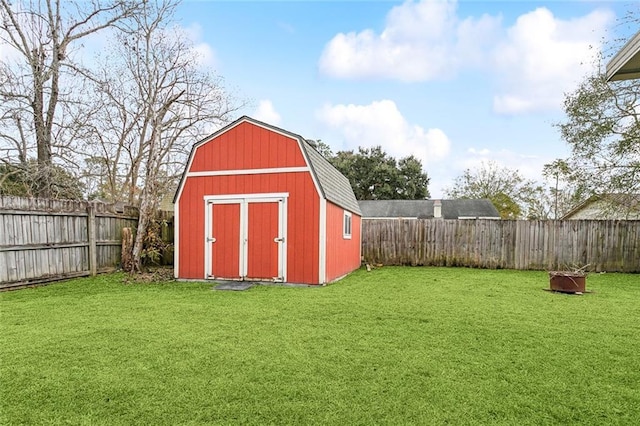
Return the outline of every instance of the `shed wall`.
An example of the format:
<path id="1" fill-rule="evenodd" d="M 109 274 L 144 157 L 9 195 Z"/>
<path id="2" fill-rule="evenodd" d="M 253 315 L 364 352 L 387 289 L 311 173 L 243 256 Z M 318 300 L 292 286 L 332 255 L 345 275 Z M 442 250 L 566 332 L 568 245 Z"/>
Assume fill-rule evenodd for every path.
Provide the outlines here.
<path id="1" fill-rule="evenodd" d="M 305 160 L 301 152 L 297 141 L 291 138 L 250 123 L 246 122 L 239 124 L 228 131 L 219 135 L 214 140 L 197 147 L 189 172 L 271 168 L 294 167 L 302 167 L 306 166 Z"/>
<path id="2" fill-rule="evenodd" d="M 350 240 L 343 237 L 343 225 L 344 209 L 327 201 L 327 206 L 326 213 L 327 217 L 326 238 L 327 249 L 326 252 L 326 278 L 328 282 L 332 281 L 349 273 L 356 269 L 360 266 L 361 230 L 361 217 L 352 213 L 352 236 Z"/>
<path id="3" fill-rule="evenodd" d="M 205 215 L 204 195 L 272 193 L 289 193 L 287 215 L 287 281 L 318 284 L 319 278 L 319 237 L 316 231 L 319 227 L 319 198 L 309 172 L 282 173 L 220 176 L 187 177 L 179 203 L 179 225 L 178 260 L 179 264 L 178 277 L 186 279 L 204 279 L 204 244 Z"/>

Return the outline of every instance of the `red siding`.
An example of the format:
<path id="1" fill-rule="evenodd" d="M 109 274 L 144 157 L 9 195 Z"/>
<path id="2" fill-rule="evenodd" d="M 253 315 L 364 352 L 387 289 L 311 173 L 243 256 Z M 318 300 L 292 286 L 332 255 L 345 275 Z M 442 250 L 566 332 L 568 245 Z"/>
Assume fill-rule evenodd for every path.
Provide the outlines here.
<path id="1" fill-rule="evenodd" d="M 213 195 L 287 193 L 286 278 L 287 282 L 315 284 L 319 283 L 319 220 L 320 200 L 310 172 L 296 172 L 214 176 L 187 176 L 180 194 L 178 224 L 179 229 L 177 245 L 178 254 L 177 265 L 179 278 L 192 279 L 203 279 L 205 274 L 205 208 L 204 197 Z M 297 140 L 247 121 L 243 121 L 196 148 L 188 172 L 197 172 L 272 168 L 303 167 L 307 165 Z M 360 264 L 360 217 L 354 214 L 352 218 L 352 239 L 343 239 L 343 209 L 327 201 L 326 220 L 326 281 L 332 281 L 358 268 Z M 269 206 L 253 206 L 249 203 L 249 233 L 257 233 L 250 239 L 254 241 L 263 237 L 261 220 L 278 213 Z M 212 262 L 215 270 L 225 268 L 221 263 L 231 263 L 237 270 L 239 244 L 228 244 L 233 252 L 219 257 L 214 250 Z M 265 264 L 248 264 L 248 274 L 275 276 L 273 259 L 274 253 L 270 253 L 265 256 Z M 265 246 L 271 247 L 272 236 L 265 234 Z M 239 240 L 238 234 L 234 231 L 229 238 Z M 250 245 L 249 250 L 260 249 Z M 223 232 L 216 228 L 213 232 Z M 253 255 L 248 258 L 258 260 Z M 235 223 L 228 226 L 240 226 Z"/>
<path id="2" fill-rule="evenodd" d="M 292 173 L 191 177 L 186 179 L 179 201 L 179 235 L 178 250 L 179 278 L 200 279 L 204 278 L 204 195 L 274 193 L 289 192 L 287 212 L 287 281 L 297 283 L 318 283 L 319 279 L 318 261 L 319 257 L 319 198 L 309 172 Z"/>
<path id="3" fill-rule="evenodd" d="M 360 227 L 361 219 L 357 214 L 352 214 L 352 236 L 350 240 L 343 237 L 343 227 L 344 209 L 327 201 L 326 216 L 327 221 L 326 240 L 327 247 L 326 252 L 326 277 L 327 283 L 351 272 L 359 267 L 361 263 L 360 254 L 360 246 L 361 242 L 360 233 Z"/>
<path id="4" fill-rule="evenodd" d="M 248 122 L 242 122 L 226 132 L 221 134 L 215 138 L 215 143 L 205 143 L 197 148 L 190 170 L 191 172 L 202 171 L 271 168 L 294 167 L 302 167 L 306 165 L 297 140 L 288 137 Z"/>
<path id="5" fill-rule="evenodd" d="M 276 202 L 263 202 L 257 203 L 248 203 L 248 256 L 247 277 L 251 279 L 272 279 L 278 276 L 278 243 L 274 241 L 278 236 L 278 220 L 279 204 Z"/>
<path id="6" fill-rule="evenodd" d="M 233 278 L 239 278 L 240 254 L 239 256 L 240 244 L 240 203 L 236 204 L 217 204 L 208 207 L 213 209 L 212 236 L 217 240 L 212 246 L 212 272 L 216 277 Z"/>

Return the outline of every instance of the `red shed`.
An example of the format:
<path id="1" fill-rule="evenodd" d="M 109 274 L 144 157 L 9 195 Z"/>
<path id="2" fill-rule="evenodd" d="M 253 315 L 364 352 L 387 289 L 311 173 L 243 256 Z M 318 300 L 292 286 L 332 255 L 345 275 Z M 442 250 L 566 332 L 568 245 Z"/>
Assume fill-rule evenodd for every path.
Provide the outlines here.
<path id="1" fill-rule="evenodd" d="M 314 284 L 322 284 L 336 280 L 359 267 L 361 243 L 361 213 L 348 179 L 337 170 L 302 137 L 271 125 L 244 116 L 194 145 L 174 199 L 175 208 L 175 277 L 181 279 L 208 279 L 251 280 Z"/>

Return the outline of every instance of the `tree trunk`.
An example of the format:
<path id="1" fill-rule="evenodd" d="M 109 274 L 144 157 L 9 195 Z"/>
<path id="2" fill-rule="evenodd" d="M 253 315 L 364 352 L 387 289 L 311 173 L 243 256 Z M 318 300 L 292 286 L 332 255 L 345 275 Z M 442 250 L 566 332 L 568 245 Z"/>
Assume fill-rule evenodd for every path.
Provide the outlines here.
<path id="1" fill-rule="evenodd" d="M 130 228 L 126 227 L 122 229 L 122 240 L 121 263 L 123 271 L 132 271 L 132 258 L 133 236 Z"/>
<path id="2" fill-rule="evenodd" d="M 144 244 L 144 240 L 151 218 L 152 212 L 150 200 L 151 197 L 145 194 L 147 186 L 145 186 L 145 190 L 143 192 L 139 213 L 139 217 L 137 231 L 131 257 L 131 267 L 129 272 L 134 273 L 138 273 L 142 271 L 142 262 L 141 257 Z"/>
<path id="3" fill-rule="evenodd" d="M 146 170 L 145 183 L 142 191 L 140 195 L 140 201 L 138 227 L 132 254 L 132 266 L 131 273 L 142 272 L 142 264 L 141 257 L 144 246 L 144 240 L 154 211 L 155 205 L 154 201 L 157 175 L 157 148 L 160 142 L 160 132 L 158 129 L 159 120 L 151 120 L 154 123 L 149 146 L 149 157 L 145 166 Z"/>
<path id="4" fill-rule="evenodd" d="M 36 185 L 36 196 L 44 198 L 49 198 L 51 194 L 50 192 L 51 174 L 51 134 L 47 132 L 47 126 L 44 119 L 44 77 L 42 69 L 45 65 L 44 60 L 40 53 L 36 53 L 33 58 L 32 68 L 34 85 L 34 96 L 32 101 L 33 117 L 33 123 L 36 140 L 38 171 Z"/>

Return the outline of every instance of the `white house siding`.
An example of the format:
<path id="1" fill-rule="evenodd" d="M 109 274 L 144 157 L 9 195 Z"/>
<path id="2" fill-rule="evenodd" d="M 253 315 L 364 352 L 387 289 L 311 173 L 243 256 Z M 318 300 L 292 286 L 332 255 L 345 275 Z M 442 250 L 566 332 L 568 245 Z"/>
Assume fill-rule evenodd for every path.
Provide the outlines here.
<path id="1" fill-rule="evenodd" d="M 640 211 L 635 210 L 630 212 L 622 206 L 616 205 L 600 200 L 591 203 L 585 206 L 571 215 L 570 217 L 566 217 L 565 219 L 576 220 L 582 219 L 597 220 L 636 220 L 640 219 Z"/>

